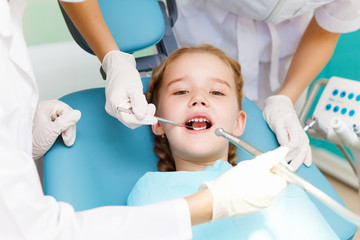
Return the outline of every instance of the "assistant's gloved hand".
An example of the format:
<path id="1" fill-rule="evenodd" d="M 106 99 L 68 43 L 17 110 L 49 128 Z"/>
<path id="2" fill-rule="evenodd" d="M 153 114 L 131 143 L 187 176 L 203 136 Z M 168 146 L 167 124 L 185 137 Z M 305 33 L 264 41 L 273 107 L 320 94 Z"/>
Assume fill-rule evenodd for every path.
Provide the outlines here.
<path id="1" fill-rule="evenodd" d="M 222 175 L 217 179 L 201 185 L 200 189 L 208 188 L 213 196 L 213 212 L 212 221 L 227 217 L 238 217 L 258 211 L 271 205 L 275 196 L 284 189 L 287 185 L 286 181 L 280 177 L 270 172 L 270 169 L 275 165 L 283 161 L 289 149 L 280 146 L 278 149 L 263 154 L 252 160 L 243 161 Z"/>
<path id="2" fill-rule="evenodd" d="M 105 109 L 107 113 L 116 118 L 128 127 L 133 129 L 143 125 L 152 125 L 157 123 L 157 119 L 154 117 L 155 111 L 155 106 L 152 104 L 148 104 L 143 93 L 143 87 L 140 76 L 136 68 L 135 60 L 133 56 L 119 51 L 109 51 L 104 58 L 102 64 L 103 69 L 107 75 L 106 80 L 105 92 L 106 96 L 106 102 Z M 128 109 L 132 108 L 133 114 L 125 113 L 118 110 L 117 107 Z"/>
<path id="3" fill-rule="evenodd" d="M 80 119 L 81 115 L 80 111 L 74 110 L 66 104 L 60 101 L 56 100 L 50 100 L 46 101 L 39 101 L 35 114 L 33 122 L 33 159 L 37 161 L 42 158 L 44 154 L 48 151 L 55 141 L 61 133 L 65 145 L 70 146 L 74 143 L 76 136 L 76 122 Z"/>
<path id="4" fill-rule="evenodd" d="M 286 157 L 286 161 L 289 162 L 291 161 L 290 166 L 296 171 L 300 167 L 302 163 L 309 167 L 312 162 L 312 158 L 311 151 L 309 143 L 309 139 L 302 126 L 301 125 L 291 101 L 287 96 L 283 95 L 275 95 L 267 98 L 265 102 L 265 105 L 263 113 L 264 118 L 273 132 L 275 133 L 278 141 L 280 145 L 285 146 L 289 148 L 289 152 Z"/>

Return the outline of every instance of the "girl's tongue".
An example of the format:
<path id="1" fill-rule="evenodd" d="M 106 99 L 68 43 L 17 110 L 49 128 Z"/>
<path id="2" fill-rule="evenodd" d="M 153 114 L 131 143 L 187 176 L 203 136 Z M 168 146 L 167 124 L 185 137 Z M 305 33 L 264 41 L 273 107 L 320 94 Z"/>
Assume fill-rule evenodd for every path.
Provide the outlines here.
<path id="1" fill-rule="evenodd" d="M 207 125 L 207 123 L 205 122 L 194 122 L 192 126 L 194 130 L 201 130 L 206 129 Z"/>

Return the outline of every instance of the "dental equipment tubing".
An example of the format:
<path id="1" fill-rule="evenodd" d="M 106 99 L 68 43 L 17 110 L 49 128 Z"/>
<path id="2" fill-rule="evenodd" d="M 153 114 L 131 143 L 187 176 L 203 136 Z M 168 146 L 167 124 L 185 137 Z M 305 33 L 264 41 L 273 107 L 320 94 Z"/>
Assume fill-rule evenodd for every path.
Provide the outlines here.
<path id="1" fill-rule="evenodd" d="M 279 163 L 270 170 L 275 174 L 276 174 L 283 178 L 290 183 L 292 183 L 298 186 L 311 194 L 322 202 L 329 207 L 335 212 L 342 217 L 355 225 L 360 226 L 360 216 L 350 211 L 342 205 L 314 186 L 306 180 L 290 170 L 285 166 L 283 164 Z M 238 147 L 242 148 L 255 157 L 262 154 L 264 153 L 245 141 L 234 136 L 225 131 L 221 128 L 216 128 L 215 134 L 224 138 Z"/>

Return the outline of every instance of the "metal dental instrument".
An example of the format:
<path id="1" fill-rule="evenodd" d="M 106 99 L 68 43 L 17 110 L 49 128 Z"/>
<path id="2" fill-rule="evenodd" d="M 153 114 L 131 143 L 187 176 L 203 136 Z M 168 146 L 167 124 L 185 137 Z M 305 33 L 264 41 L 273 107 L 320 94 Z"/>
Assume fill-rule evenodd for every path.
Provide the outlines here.
<path id="1" fill-rule="evenodd" d="M 360 216 L 350 211 L 342 205 L 330 197 L 325 193 L 311 184 L 311 183 L 306 180 L 290 170 L 285 166 L 283 164 L 279 163 L 270 170 L 275 174 L 276 174 L 283 178 L 290 183 L 292 183 L 298 186 L 311 194 L 322 202 L 329 207 L 335 212 L 342 217 L 355 225 L 360 226 Z M 215 135 L 223 137 L 227 140 L 232 143 L 236 146 L 242 148 L 255 157 L 264 153 L 245 141 L 236 137 L 225 131 L 221 128 L 216 128 Z"/>
<path id="2" fill-rule="evenodd" d="M 172 125 L 184 127 L 189 129 L 193 129 L 193 127 L 191 126 L 187 126 L 183 124 L 174 122 L 160 117 L 155 116 L 156 119 L 161 122 L 167 123 Z M 117 107 L 117 110 L 123 112 L 131 114 L 133 114 L 133 111 L 129 109 L 126 109 L 121 107 Z"/>

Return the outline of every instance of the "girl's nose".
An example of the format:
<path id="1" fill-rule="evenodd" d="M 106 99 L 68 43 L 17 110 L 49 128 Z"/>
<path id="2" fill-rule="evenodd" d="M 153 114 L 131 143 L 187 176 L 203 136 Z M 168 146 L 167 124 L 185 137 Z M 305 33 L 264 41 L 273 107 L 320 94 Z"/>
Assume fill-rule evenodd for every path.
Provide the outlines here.
<path id="1" fill-rule="evenodd" d="M 192 106 L 200 105 L 204 106 L 208 105 L 203 101 L 198 102 L 200 101 L 194 101 L 192 104 Z"/>
<path id="2" fill-rule="evenodd" d="M 209 104 L 207 99 L 205 95 L 205 93 L 201 92 L 201 93 L 199 92 L 194 94 L 192 99 L 191 100 L 190 105 L 193 106 L 208 106 Z"/>

